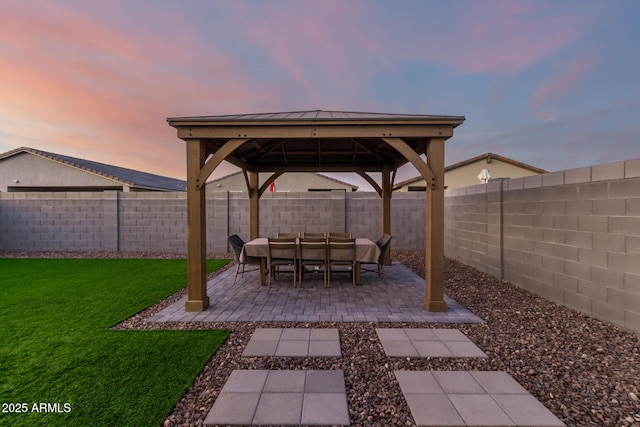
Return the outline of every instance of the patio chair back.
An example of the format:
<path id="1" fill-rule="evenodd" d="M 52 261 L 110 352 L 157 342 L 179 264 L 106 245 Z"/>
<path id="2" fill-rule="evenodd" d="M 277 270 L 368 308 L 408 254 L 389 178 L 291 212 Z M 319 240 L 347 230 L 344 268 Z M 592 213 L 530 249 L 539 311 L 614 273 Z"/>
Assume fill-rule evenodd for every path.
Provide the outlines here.
<path id="1" fill-rule="evenodd" d="M 384 260 L 390 244 L 391 239 L 392 241 L 392 236 L 387 234 L 384 234 L 376 243 L 380 250 L 380 254 L 378 262 L 379 264 L 383 264 Z"/>
<path id="2" fill-rule="evenodd" d="M 317 238 L 326 239 L 326 233 L 324 232 L 304 232 L 303 235 L 304 238 L 309 239 L 313 239 Z"/>
<path id="3" fill-rule="evenodd" d="M 298 238 L 300 237 L 300 233 L 298 232 L 278 232 L 277 234 L 277 238 Z"/>
<path id="4" fill-rule="evenodd" d="M 354 288 L 356 284 L 355 277 L 355 269 L 356 265 L 355 250 L 355 238 L 345 238 L 329 237 L 328 242 L 328 285 L 330 285 L 332 266 L 346 266 L 350 267 L 349 271 L 350 271 Z"/>
<path id="5" fill-rule="evenodd" d="M 384 260 L 389 247 L 392 236 L 385 234 L 375 242 L 378 247 L 380 252 L 377 263 L 361 263 L 361 272 L 373 271 L 378 273 L 379 277 L 382 277 L 386 284 L 386 276 L 384 270 Z M 362 268 L 362 266 L 367 264 L 376 266 L 375 270 L 370 269 Z"/>
<path id="6" fill-rule="evenodd" d="M 240 271 L 240 266 L 242 266 L 241 274 L 244 274 L 246 265 L 260 265 L 261 260 L 260 258 L 247 256 L 242 257 L 242 251 L 244 247 L 245 243 L 237 234 L 233 234 L 235 235 L 229 236 L 228 240 L 232 247 L 234 251 L 234 255 L 236 264 L 236 269 L 234 277 L 234 284 L 236 283 L 238 274 Z"/>
<path id="7" fill-rule="evenodd" d="M 241 252 L 245 244 L 245 242 L 236 234 L 233 235 L 228 237 L 228 240 L 232 247 L 236 258 L 235 259 L 236 262 L 239 262 Z"/>
<path id="8" fill-rule="evenodd" d="M 326 287 L 327 275 L 327 242 L 324 237 L 314 238 L 305 238 L 300 239 L 299 246 L 299 286 L 301 286 L 303 277 L 305 272 L 305 266 L 323 267 L 324 283 Z"/>
<path id="9" fill-rule="evenodd" d="M 342 238 L 352 238 L 352 236 L 351 232 L 330 232 L 329 235 L 329 237 Z"/>
<path id="10" fill-rule="evenodd" d="M 271 284 L 271 279 L 275 272 L 275 267 L 280 266 L 293 266 L 294 280 L 294 287 L 296 286 L 297 266 L 297 246 L 295 238 L 268 238 L 268 253 L 267 264 L 269 275 L 269 287 Z"/>

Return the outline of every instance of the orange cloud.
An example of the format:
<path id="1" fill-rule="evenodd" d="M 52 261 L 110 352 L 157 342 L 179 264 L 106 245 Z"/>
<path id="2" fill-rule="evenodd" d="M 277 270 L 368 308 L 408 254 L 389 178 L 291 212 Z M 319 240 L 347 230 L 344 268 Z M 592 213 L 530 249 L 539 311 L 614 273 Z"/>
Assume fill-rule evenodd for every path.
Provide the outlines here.
<path id="1" fill-rule="evenodd" d="M 126 22 L 109 19 L 94 11 L 57 4 L 50 6 L 46 3 L 34 8 L 33 3 L 16 2 L 0 16 L 0 38 L 5 46 L 0 51 L 0 63 L 11 65 L 0 67 L 0 115 L 3 131 L 14 137 L 16 146 L 26 143 L 45 149 L 133 167 L 144 166 L 143 170 L 184 176 L 184 146 L 164 120 L 168 116 L 198 114 L 216 114 L 241 111 L 247 102 L 257 96 L 267 97 L 265 91 L 254 84 L 233 56 L 200 39 L 190 28 L 188 18 L 173 10 L 164 12 L 160 5 L 144 14 L 146 25 L 167 26 L 167 32 L 142 30 L 137 19 Z M 110 10 L 111 17 L 118 15 L 117 11 Z"/>

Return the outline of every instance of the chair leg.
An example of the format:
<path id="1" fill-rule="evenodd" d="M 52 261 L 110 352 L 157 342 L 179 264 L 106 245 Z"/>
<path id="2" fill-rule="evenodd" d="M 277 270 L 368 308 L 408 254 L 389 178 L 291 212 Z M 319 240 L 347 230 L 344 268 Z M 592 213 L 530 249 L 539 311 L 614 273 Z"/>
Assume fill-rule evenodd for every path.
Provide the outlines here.
<path id="1" fill-rule="evenodd" d="M 237 277 L 240 266 L 240 264 L 237 264 L 236 270 L 235 272 L 233 284 L 237 283 L 236 282 Z"/>
<path id="2" fill-rule="evenodd" d="M 352 264 L 351 273 L 352 278 L 352 282 L 354 289 L 356 286 L 356 266 L 355 264 L 356 263 Z"/>
<path id="3" fill-rule="evenodd" d="M 329 288 L 330 287 L 331 273 L 331 268 L 329 264 L 327 267 L 327 279 L 325 283 L 325 288 Z"/>
<path id="4" fill-rule="evenodd" d="M 296 277 L 298 274 L 298 269 L 297 264 L 294 260 L 293 269 L 293 287 L 296 288 Z"/>
<path id="5" fill-rule="evenodd" d="M 383 265 L 379 265 L 379 268 L 383 278 L 383 280 L 385 284 L 387 283 L 386 276 L 384 271 L 384 267 Z"/>

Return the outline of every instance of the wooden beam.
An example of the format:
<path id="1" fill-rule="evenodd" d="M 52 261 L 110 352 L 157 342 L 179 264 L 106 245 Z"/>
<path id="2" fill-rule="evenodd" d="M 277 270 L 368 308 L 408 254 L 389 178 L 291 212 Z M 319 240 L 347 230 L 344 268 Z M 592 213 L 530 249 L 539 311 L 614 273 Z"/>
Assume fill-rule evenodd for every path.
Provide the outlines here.
<path id="1" fill-rule="evenodd" d="M 374 189 L 378 194 L 381 198 L 382 196 L 382 191 L 381 187 L 364 171 L 360 170 L 355 172 L 366 180 Z"/>
<path id="2" fill-rule="evenodd" d="M 299 138 L 356 138 L 411 137 L 443 137 L 448 138 L 453 136 L 453 124 L 427 124 L 377 125 L 373 124 L 365 125 L 346 125 L 341 126 L 333 125 L 298 125 L 294 124 L 282 125 L 272 125 L 268 126 L 262 125 L 249 126 L 239 125 L 218 126 L 205 124 L 196 124 L 189 126 L 178 126 L 178 137 L 182 139 L 199 138 L 237 139 L 244 138 L 248 139 Z"/>
<path id="3" fill-rule="evenodd" d="M 262 172 L 275 172 L 279 171 L 292 172 L 357 172 L 358 170 L 370 172 L 382 172 L 382 165 L 376 164 L 369 164 L 356 166 L 355 168 L 350 164 L 340 165 L 330 164 L 323 164 L 321 167 L 314 163 L 312 164 L 303 164 L 291 165 L 287 167 L 280 165 L 269 165 L 265 164 L 251 165 L 250 170 L 256 170 Z"/>
<path id="4" fill-rule="evenodd" d="M 381 196 L 382 202 L 382 234 L 387 234 L 391 235 L 391 192 L 390 171 L 390 167 L 383 167 L 382 176 L 381 182 L 382 186 Z M 390 252 L 391 248 L 389 248 L 385 255 L 384 265 L 391 265 L 391 261 Z"/>
<path id="5" fill-rule="evenodd" d="M 391 159 L 381 157 L 380 155 L 369 148 L 364 144 L 360 143 L 358 140 L 352 139 L 355 145 L 360 147 L 368 153 L 380 161 L 384 163 L 389 163 Z"/>
<path id="6" fill-rule="evenodd" d="M 260 195 L 259 190 L 259 173 L 254 171 L 249 172 L 250 192 L 250 239 L 255 239 L 259 237 L 259 199 Z"/>
<path id="7" fill-rule="evenodd" d="M 205 188 L 196 186 L 195 182 L 200 172 L 206 157 L 205 143 L 200 140 L 186 140 L 187 156 L 187 234 L 188 242 L 187 246 L 188 258 L 188 297 L 185 307 L 185 311 L 202 311 L 209 306 L 209 300 L 206 290 L 206 211 Z"/>
<path id="8" fill-rule="evenodd" d="M 206 181 L 211 174 L 220 163 L 236 149 L 249 140 L 247 139 L 230 139 L 214 153 L 212 157 L 206 162 L 200 170 L 195 180 L 195 184 L 198 189 L 204 187 Z"/>
<path id="9" fill-rule="evenodd" d="M 283 171 L 278 171 L 280 172 L 273 173 L 262 185 L 259 190 L 259 195 L 262 196 L 262 195 L 266 190 L 272 182 L 273 182 L 280 176 L 285 172 Z"/>
<path id="10" fill-rule="evenodd" d="M 434 138 L 427 144 L 427 161 L 436 178 L 436 188 L 427 186 L 426 202 L 425 259 L 425 284 L 426 292 L 423 302 L 423 307 L 429 311 L 438 312 L 446 312 L 446 303 L 444 299 L 444 150 L 445 138 Z"/>
<path id="11" fill-rule="evenodd" d="M 418 171 L 425 180 L 428 186 L 435 187 L 436 183 L 436 177 L 430 166 L 429 162 L 425 163 L 415 151 L 400 138 L 383 138 L 381 139 L 390 145 L 404 156 Z"/>
<path id="12" fill-rule="evenodd" d="M 242 173 L 244 178 L 247 190 L 247 193 L 250 198 L 251 195 L 251 187 L 248 175 L 247 176 L 247 171 L 244 169 L 242 169 Z"/>

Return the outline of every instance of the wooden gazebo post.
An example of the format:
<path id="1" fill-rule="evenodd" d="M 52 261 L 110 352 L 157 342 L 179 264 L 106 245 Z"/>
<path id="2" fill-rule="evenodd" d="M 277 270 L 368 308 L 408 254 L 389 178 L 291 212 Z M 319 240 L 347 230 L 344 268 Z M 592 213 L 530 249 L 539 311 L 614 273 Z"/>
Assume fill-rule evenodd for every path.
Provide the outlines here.
<path id="1" fill-rule="evenodd" d="M 431 138 L 427 145 L 426 151 L 427 163 L 435 177 L 435 188 L 426 184 L 427 191 L 426 195 L 425 268 L 426 292 L 423 302 L 423 307 L 429 311 L 438 312 L 446 312 L 446 304 L 444 300 L 444 142 L 445 138 Z"/>
<path id="2" fill-rule="evenodd" d="M 187 226 L 188 242 L 187 246 L 188 260 L 188 299 L 185 307 L 185 311 L 202 311 L 209 306 L 209 300 L 206 290 L 206 210 L 205 185 L 198 184 L 198 176 L 205 162 L 206 156 L 205 142 L 198 139 L 187 139 L 186 143 L 187 153 Z"/>
<path id="3" fill-rule="evenodd" d="M 381 190 L 382 208 L 382 234 L 387 234 L 391 235 L 391 195 L 392 193 L 390 177 L 390 169 L 388 166 L 384 166 L 382 170 L 381 184 L 382 184 Z M 391 249 L 390 246 L 386 253 L 384 263 L 386 265 L 391 265 L 391 257 L 390 255 Z"/>

